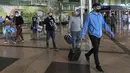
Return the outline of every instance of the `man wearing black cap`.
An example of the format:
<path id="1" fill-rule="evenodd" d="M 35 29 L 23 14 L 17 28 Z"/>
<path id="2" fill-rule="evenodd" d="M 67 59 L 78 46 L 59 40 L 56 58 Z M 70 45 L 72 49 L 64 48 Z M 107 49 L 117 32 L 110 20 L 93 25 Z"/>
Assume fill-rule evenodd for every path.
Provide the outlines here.
<path id="1" fill-rule="evenodd" d="M 93 48 L 87 53 L 85 55 L 88 62 L 89 62 L 89 58 L 93 53 L 94 55 L 95 62 L 96 66 L 96 69 L 101 72 L 103 72 L 103 69 L 101 68 L 98 56 L 99 47 L 100 43 L 100 40 L 102 35 L 102 31 L 103 29 L 107 30 L 111 37 L 113 38 L 115 36 L 108 26 L 104 20 L 104 19 L 101 13 L 100 12 L 101 7 L 100 4 L 96 3 L 91 7 L 93 7 L 93 11 L 91 11 L 88 15 L 86 19 L 83 27 L 82 33 L 81 37 L 82 35 L 82 39 L 84 39 L 84 35 L 85 37 L 87 30 L 88 32 L 88 34 L 92 43 Z"/>

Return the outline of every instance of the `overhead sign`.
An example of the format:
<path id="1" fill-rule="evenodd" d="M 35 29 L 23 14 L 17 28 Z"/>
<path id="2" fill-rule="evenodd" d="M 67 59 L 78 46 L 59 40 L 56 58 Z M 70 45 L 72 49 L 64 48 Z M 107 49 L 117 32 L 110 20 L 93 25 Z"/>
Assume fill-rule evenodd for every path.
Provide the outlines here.
<path id="1" fill-rule="evenodd" d="M 101 10 L 110 10 L 111 8 L 111 6 L 101 6 Z"/>
<path id="2" fill-rule="evenodd" d="M 80 2 L 80 0 L 69 0 L 69 2 Z"/>
<path id="3" fill-rule="evenodd" d="M 62 3 L 62 10 L 65 11 L 71 11 L 75 9 L 75 7 L 80 6 L 80 4 L 79 3 L 75 3 L 67 2 L 69 3 L 64 2 L 66 3 Z"/>

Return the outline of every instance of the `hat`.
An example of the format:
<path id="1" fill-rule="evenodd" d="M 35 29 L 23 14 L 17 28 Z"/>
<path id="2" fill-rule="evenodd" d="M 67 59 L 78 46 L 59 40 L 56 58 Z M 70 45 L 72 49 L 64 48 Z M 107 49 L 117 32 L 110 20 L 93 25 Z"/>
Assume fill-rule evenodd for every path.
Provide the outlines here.
<path id="1" fill-rule="evenodd" d="M 100 4 L 98 3 L 94 3 L 92 6 L 92 8 L 97 7 L 95 6 L 100 6 Z"/>
<path id="2" fill-rule="evenodd" d="M 80 9 L 78 9 L 75 11 L 76 15 L 79 15 L 81 13 Z"/>

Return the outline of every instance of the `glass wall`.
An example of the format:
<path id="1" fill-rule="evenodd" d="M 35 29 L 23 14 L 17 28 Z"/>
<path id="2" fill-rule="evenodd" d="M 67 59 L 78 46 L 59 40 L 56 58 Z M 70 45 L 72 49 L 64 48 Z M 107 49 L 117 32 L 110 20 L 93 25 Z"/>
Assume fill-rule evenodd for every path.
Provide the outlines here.
<path id="1" fill-rule="evenodd" d="M 99 0 L 100 3 L 106 5 L 114 5 L 125 4 L 129 4 L 130 2 L 130 0 Z"/>
<path id="2" fill-rule="evenodd" d="M 0 0 L 0 5 L 34 5 L 43 4 L 47 4 L 47 2 L 48 0 Z M 49 0 L 50 1 L 52 0 Z"/>

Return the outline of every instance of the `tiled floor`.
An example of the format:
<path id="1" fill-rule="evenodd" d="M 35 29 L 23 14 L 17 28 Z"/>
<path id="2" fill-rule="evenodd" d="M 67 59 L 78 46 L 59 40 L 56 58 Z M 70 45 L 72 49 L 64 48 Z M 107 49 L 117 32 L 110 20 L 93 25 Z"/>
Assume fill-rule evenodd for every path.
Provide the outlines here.
<path id="1" fill-rule="evenodd" d="M 0 71 L 1 71 L 13 63 L 19 59 L 17 58 L 12 58 L 0 57 Z"/>
<path id="2" fill-rule="evenodd" d="M 0 57 L 16 58 L 20 59 L 16 61 L 1 71 L 0 73 L 90 73 L 99 73 L 95 68 L 94 60 L 92 55 L 91 58 L 90 67 L 89 67 L 85 58 L 84 54 L 90 50 L 91 46 L 89 40 L 86 41 L 82 46 L 82 50 L 83 50 L 80 57 L 78 61 L 74 62 L 72 62 L 68 61 L 68 58 L 67 58 L 69 50 L 72 47 L 69 45 L 64 41 L 63 36 L 57 34 L 57 46 L 61 49 L 58 51 L 57 52 L 52 49 L 48 50 L 45 47 L 45 42 L 44 38 L 40 40 L 31 40 L 30 36 L 29 34 L 25 34 L 24 37 L 26 37 L 25 39 L 25 43 L 20 43 L 15 45 L 13 44 L 6 44 L 2 43 L 5 41 L 2 39 L 0 39 Z M 129 73 L 130 71 L 130 57 L 127 52 L 124 51 L 120 46 L 115 43 L 110 39 L 106 36 L 104 35 L 101 41 L 100 50 L 99 54 L 100 56 L 101 65 L 106 73 Z M 51 46 L 52 48 L 52 43 Z M 75 68 L 72 67 L 74 66 Z M 59 40 L 60 38 L 60 42 Z M 62 44 L 61 42 L 62 40 Z M 2 65 L 1 63 L 0 65 Z M 76 70 L 73 70 L 74 69 Z M 90 69 L 90 72 L 89 71 Z"/>
<path id="3" fill-rule="evenodd" d="M 66 63 L 56 62 L 52 62 L 48 68 L 45 73 L 90 73 L 89 65 L 76 64 Z"/>
<path id="4" fill-rule="evenodd" d="M 123 50 L 123 47 L 118 46 L 120 45 L 116 46 L 118 45 L 112 41 L 107 37 L 106 38 L 105 34 L 102 40 L 100 48 L 100 53 L 99 55 L 100 59 L 102 68 L 103 66 L 104 72 L 105 73 L 128 73 L 130 72 L 129 67 L 130 69 L 130 62 L 129 64 L 130 58 L 130 57 L 128 53 Z M 91 58 L 91 63 L 90 67 L 91 69 L 91 73 L 101 73 L 99 72 L 95 69 L 95 67 L 94 60 L 95 59 Z"/>

